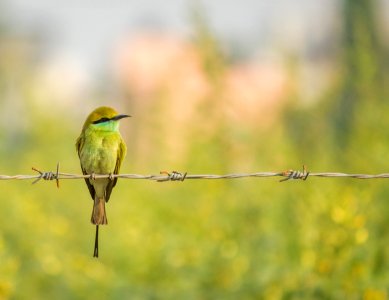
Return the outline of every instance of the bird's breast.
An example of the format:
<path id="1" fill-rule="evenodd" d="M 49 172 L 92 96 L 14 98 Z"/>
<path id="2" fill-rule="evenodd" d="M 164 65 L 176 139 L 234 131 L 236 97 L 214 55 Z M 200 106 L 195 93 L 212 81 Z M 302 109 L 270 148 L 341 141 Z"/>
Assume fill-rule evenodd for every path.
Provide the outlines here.
<path id="1" fill-rule="evenodd" d="M 120 135 L 114 132 L 101 134 L 102 133 L 87 133 L 85 136 L 85 141 L 82 149 L 80 155 L 81 164 L 88 174 L 94 173 L 97 174 L 106 174 L 113 173 L 115 169 L 117 158 L 118 153 L 118 149 L 121 139 Z"/>

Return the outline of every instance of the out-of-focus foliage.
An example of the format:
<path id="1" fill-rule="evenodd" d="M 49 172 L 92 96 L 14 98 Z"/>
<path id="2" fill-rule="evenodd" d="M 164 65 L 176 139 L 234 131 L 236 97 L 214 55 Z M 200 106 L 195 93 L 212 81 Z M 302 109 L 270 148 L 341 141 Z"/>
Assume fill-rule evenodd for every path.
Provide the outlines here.
<path id="1" fill-rule="evenodd" d="M 53 183 L 42 182 L 33 186 L 25 181 L 0 181 L 0 298 L 29 299 L 51 298 L 58 299 L 386 299 L 388 295 L 389 260 L 389 189 L 386 180 L 362 181 L 346 179 L 309 179 L 305 182 L 286 182 L 281 184 L 272 179 L 254 179 L 223 181 L 186 181 L 182 183 L 160 183 L 120 179 L 107 206 L 109 225 L 100 228 L 101 258 L 92 258 L 94 230 L 89 221 L 92 204 L 85 183 L 80 180 L 62 180 L 58 191 Z M 122 121 L 122 132 L 128 146 L 128 155 L 122 169 L 123 173 L 157 173 L 161 170 L 183 170 L 192 173 L 214 173 L 278 170 L 300 167 L 304 162 L 311 170 L 380 173 L 389 170 L 387 131 L 388 120 L 387 59 L 376 32 L 372 5 L 367 1 L 344 1 L 343 24 L 333 85 L 314 106 L 300 108 L 293 83 L 275 85 L 284 92 L 276 95 L 255 93 L 256 78 L 252 69 L 235 69 L 221 53 L 216 40 L 203 24 L 198 24 L 197 36 L 192 45 L 184 45 L 168 66 L 171 77 L 161 76 L 144 88 L 122 84 L 127 97 L 120 106 L 134 118 Z M 81 102 L 72 107 L 49 102 L 42 105 L 36 95 L 46 95 L 45 90 L 36 92 L 36 54 L 40 50 L 2 35 L 0 49 L 0 174 L 26 173 L 31 166 L 53 170 L 58 160 L 64 172 L 79 173 L 79 166 L 74 144 L 82 125 L 80 113 L 85 107 Z M 259 80 L 284 82 L 271 72 Z M 262 104 L 273 97 L 281 103 Z"/>

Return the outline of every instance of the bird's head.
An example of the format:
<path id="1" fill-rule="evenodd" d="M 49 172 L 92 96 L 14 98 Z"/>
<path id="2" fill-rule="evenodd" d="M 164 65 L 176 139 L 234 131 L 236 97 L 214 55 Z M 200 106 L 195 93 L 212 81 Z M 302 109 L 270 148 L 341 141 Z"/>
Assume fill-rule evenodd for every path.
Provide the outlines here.
<path id="1" fill-rule="evenodd" d="M 118 114 L 112 107 L 103 106 L 96 109 L 90 113 L 85 122 L 83 127 L 83 131 L 90 127 L 92 127 L 97 130 L 108 131 L 118 131 L 119 122 L 118 121 L 123 118 L 130 117 L 129 115 L 122 114 Z"/>

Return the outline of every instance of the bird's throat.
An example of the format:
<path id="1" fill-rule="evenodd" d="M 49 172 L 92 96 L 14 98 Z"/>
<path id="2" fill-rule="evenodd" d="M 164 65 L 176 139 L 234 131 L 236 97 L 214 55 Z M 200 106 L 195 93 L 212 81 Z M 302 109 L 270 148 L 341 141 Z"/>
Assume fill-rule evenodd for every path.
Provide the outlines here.
<path id="1" fill-rule="evenodd" d="M 98 131 L 117 132 L 119 131 L 119 123 L 120 122 L 111 120 L 111 121 L 104 122 L 96 124 L 92 124 L 90 125 L 91 129 Z"/>

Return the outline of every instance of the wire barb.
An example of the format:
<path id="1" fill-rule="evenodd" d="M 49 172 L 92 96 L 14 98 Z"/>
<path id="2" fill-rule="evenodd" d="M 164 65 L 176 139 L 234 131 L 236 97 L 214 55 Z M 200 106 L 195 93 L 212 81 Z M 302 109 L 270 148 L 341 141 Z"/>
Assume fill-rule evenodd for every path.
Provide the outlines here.
<path id="1" fill-rule="evenodd" d="M 290 170 L 282 172 L 282 176 L 285 176 L 286 178 L 281 179 L 280 182 L 289 181 L 287 180 L 294 179 L 301 179 L 305 181 L 308 177 L 310 173 L 311 172 L 308 172 L 305 165 L 303 165 L 303 171 L 300 171 Z"/>
<path id="2" fill-rule="evenodd" d="M 42 179 L 47 180 L 56 180 L 56 185 L 58 189 L 59 187 L 59 166 L 60 166 L 59 162 L 57 163 L 56 172 L 54 173 L 50 171 L 46 172 L 43 172 L 34 167 L 31 169 L 39 173 L 40 175 L 37 179 L 32 182 L 32 184 L 36 184 L 38 182 Z"/>
<path id="3" fill-rule="evenodd" d="M 167 177 L 160 179 L 156 180 L 159 182 L 170 181 L 184 181 L 186 177 L 187 173 L 188 172 L 182 173 L 175 171 L 173 171 L 170 173 L 166 171 L 161 171 L 160 174 L 167 175 Z"/>

